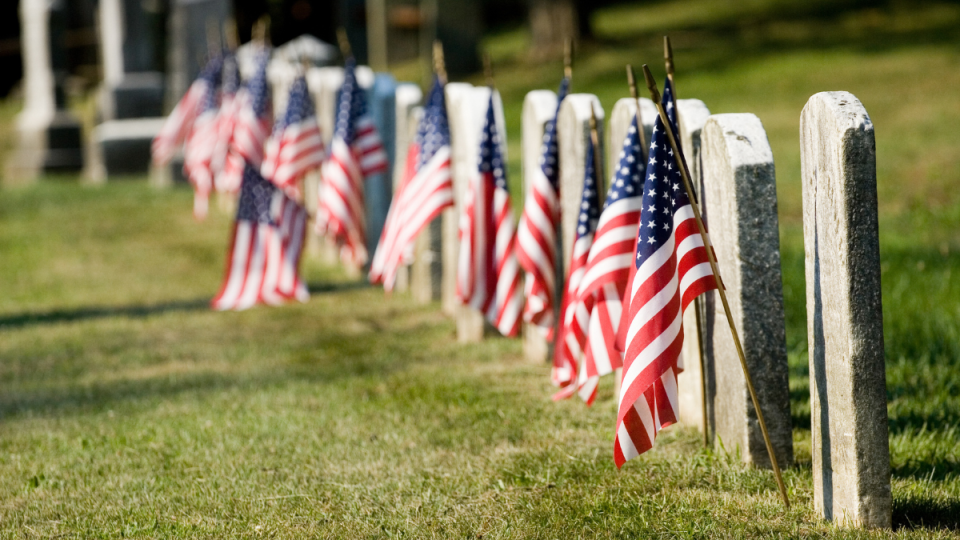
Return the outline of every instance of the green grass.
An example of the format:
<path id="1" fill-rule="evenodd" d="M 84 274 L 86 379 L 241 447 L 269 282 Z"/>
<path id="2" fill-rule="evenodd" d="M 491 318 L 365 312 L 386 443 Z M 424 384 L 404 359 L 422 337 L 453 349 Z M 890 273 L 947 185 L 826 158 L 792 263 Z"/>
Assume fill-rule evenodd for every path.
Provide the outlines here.
<path id="1" fill-rule="evenodd" d="M 924 3 L 909 13 L 894 7 L 837 9 L 830 4 L 756 0 L 748 3 L 654 2 L 605 10 L 595 20 L 600 42 L 583 44 L 575 75 L 575 90 L 598 94 L 607 111 L 624 92 L 622 63 L 649 61 L 661 75 L 659 40 L 664 28 L 675 36 L 680 97 L 701 97 L 714 112 L 755 112 L 766 125 L 778 167 L 783 273 L 797 462 L 784 472 L 794 506 L 783 511 L 771 474 L 742 466 L 735 457 L 701 449 L 695 431 L 670 428 L 651 451 L 616 471 L 611 458 L 615 407 L 607 380 L 595 407 L 549 401 L 548 367 L 523 362 L 518 340 L 492 339 L 470 346 L 456 344 L 454 326 L 435 306 L 417 306 L 404 296 L 386 297 L 309 258 L 304 271 L 314 293 L 309 304 L 218 314 L 206 308 L 221 279 L 230 218 L 214 210 L 206 223 L 193 222 L 188 190 L 156 191 L 140 180 L 90 187 L 54 180 L 0 192 L 0 537 L 152 538 L 241 537 L 407 538 L 894 537 L 955 537 L 960 529 L 960 280 L 952 273 L 960 264 L 960 163 L 955 156 L 960 56 L 956 26 L 960 7 Z M 877 128 L 882 274 L 895 532 L 869 532 L 836 529 L 813 514 L 799 172 L 798 115 L 809 94 L 828 89 L 848 89 L 862 99 Z M 521 51 L 527 37 L 518 31 L 490 38 L 509 123 L 512 172 L 518 170 L 519 108 L 526 90 L 557 85 L 558 66 L 527 63 Z"/>

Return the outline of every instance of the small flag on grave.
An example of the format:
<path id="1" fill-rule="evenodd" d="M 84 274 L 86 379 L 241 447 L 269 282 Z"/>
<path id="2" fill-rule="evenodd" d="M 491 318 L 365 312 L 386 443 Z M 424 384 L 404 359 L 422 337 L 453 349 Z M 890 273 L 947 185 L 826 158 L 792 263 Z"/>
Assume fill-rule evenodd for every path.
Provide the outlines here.
<path id="1" fill-rule="evenodd" d="M 679 160 L 668 143 L 664 124 L 658 116 L 654 126 L 646 171 L 640 226 L 636 239 L 635 264 L 631 266 L 630 282 L 624 300 L 625 312 L 620 328 L 625 348 L 623 377 L 619 401 L 614 458 L 617 467 L 651 448 L 659 430 L 677 421 L 677 382 L 678 364 L 683 338 L 682 313 L 695 297 L 717 286 L 680 173 Z M 665 108 L 672 109 L 672 90 L 669 80 L 665 86 L 662 101 Z M 675 124 L 669 128 L 678 133 Z"/>
<path id="2" fill-rule="evenodd" d="M 383 283 L 385 290 L 392 291 L 395 284 L 399 266 L 412 263 L 414 241 L 424 228 L 445 209 L 453 206 L 453 188 L 450 169 L 451 159 L 450 134 L 444 94 L 444 84 L 438 75 L 428 97 L 416 138 L 409 148 L 406 170 L 388 213 L 387 220 L 371 265 L 370 280 L 374 283 Z"/>
<path id="3" fill-rule="evenodd" d="M 197 107 L 197 113 L 187 138 L 184 150 L 184 172 L 194 189 L 194 214 L 197 219 L 203 219 L 207 215 L 209 195 L 213 188 L 215 173 L 212 162 L 213 152 L 216 145 L 218 134 L 217 118 L 219 110 L 219 85 L 223 65 L 221 60 L 209 72 L 205 72 L 201 77 L 208 77 L 201 99 Z"/>
<path id="4" fill-rule="evenodd" d="M 386 171 L 388 167 L 387 156 L 380 137 L 367 108 L 365 92 L 356 81 L 356 61 L 351 57 L 346 62 L 343 85 L 340 90 L 336 126 L 330 154 L 321 171 L 321 185 L 319 193 L 317 223 L 318 232 L 332 236 L 341 247 L 341 258 L 344 262 L 360 267 L 367 262 L 368 256 L 366 248 L 366 215 L 364 203 L 364 180 L 370 175 Z"/>
<path id="5" fill-rule="evenodd" d="M 559 89 L 555 115 L 545 125 L 540 165 L 534 172 L 531 182 L 531 190 L 525 202 L 517 234 L 517 254 L 520 265 L 526 273 L 524 320 L 541 328 L 550 336 L 555 324 L 557 237 L 560 215 L 558 180 L 559 176 L 559 156 L 557 140 L 557 119 L 561 105 L 568 91 L 570 79 L 564 76 Z"/>
<path id="6" fill-rule="evenodd" d="M 587 335 L 590 313 L 593 307 L 594 296 L 584 296 L 585 302 L 579 302 L 578 292 L 586 269 L 600 214 L 599 197 L 595 166 L 593 141 L 588 138 L 586 152 L 585 173 L 575 238 L 561 306 L 561 320 L 554 351 L 554 362 L 552 372 L 552 382 L 563 389 L 553 396 L 555 400 L 570 397 L 575 389 L 579 365 Z"/>
<path id="7" fill-rule="evenodd" d="M 168 164 L 187 138 L 205 102 L 211 94 L 215 96 L 222 67 L 222 57 L 213 57 L 208 62 L 199 76 L 191 85 L 188 90 L 165 120 L 161 129 L 152 142 L 151 153 L 154 164 L 160 166 Z"/>
<path id="8" fill-rule="evenodd" d="M 487 112 L 480 143 L 478 171 L 471 181 L 465 196 L 464 207 L 459 226 L 460 248 L 457 278 L 457 295 L 461 302 L 478 310 L 505 336 L 515 336 L 519 333 L 523 301 L 520 289 L 519 265 L 514 251 L 515 235 L 514 221 L 501 149 L 503 143 L 496 124 L 493 92 L 491 91 Z"/>
<path id="9" fill-rule="evenodd" d="M 219 293 L 212 303 L 212 308 L 220 310 L 243 310 L 260 303 L 275 305 L 291 299 L 306 301 L 309 296 L 305 283 L 300 279 L 299 266 L 305 235 L 307 215 L 305 209 L 260 175 L 254 167 L 247 165 L 244 170 L 236 219 L 229 251 L 225 280 Z"/>
<path id="10" fill-rule="evenodd" d="M 629 269 L 634 259 L 637 233 L 641 210 L 644 166 L 642 149 L 640 145 L 640 127 L 635 116 L 626 136 L 598 224 L 584 274 L 577 293 L 580 302 L 585 305 L 593 304 L 590 316 L 583 361 L 579 374 L 578 393 L 587 404 L 593 404 L 600 377 L 622 366 L 621 353 L 614 347 L 622 313 L 622 299 L 629 276 Z"/>
<path id="11" fill-rule="evenodd" d="M 261 171 L 263 176 L 294 197 L 299 197 L 298 181 L 309 171 L 317 168 L 322 164 L 325 152 L 324 145 L 305 77 L 300 75 L 292 83 L 285 113 L 277 120 L 273 133 L 266 143 L 265 156 Z"/>
<path id="12" fill-rule="evenodd" d="M 217 128 L 217 138 L 211 160 L 211 167 L 216 173 L 214 187 L 219 192 L 226 192 L 224 173 L 225 165 L 238 113 L 240 102 L 237 98 L 241 79 L 237 57 L 232 52 L 224 56 L 221 84 L 221 101 L 216 120 Z"/>
<path id="13" fill-rule="evenodd" d="M 246 166 L 254 167 L 258 172 L 262 165 L 264 154 L 264 143 L 270 131 L 271 117 L 272 113 L 269 84 L 267 78 L 267 66 L 270 56 L 270 50 L 265 47 L 257 51 L 256 67 L 253 77 L 241 87 L 236 96 L 237 104 L 228 150 L 219 188 L 223 191 L 233 193 L 240 189 Z"/>

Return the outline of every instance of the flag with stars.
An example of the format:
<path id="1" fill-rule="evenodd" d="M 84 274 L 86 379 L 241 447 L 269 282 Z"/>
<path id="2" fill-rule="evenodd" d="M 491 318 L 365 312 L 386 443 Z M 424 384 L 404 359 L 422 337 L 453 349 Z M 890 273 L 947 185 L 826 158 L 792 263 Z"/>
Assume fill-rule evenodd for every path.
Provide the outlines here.
<path id="1" fill-rule="evenodd" d="M 600 377 L 612 372 L 622 364 L 621 352 L 614 347 L 622 313 L 622 300 L 634 258 L 638 226 L 640 221 L 645 161 L 640 141 L 640 127 L 635 116 L 624 140 L 597 229 L 577 295 L 580 303 L 593 305 L 590 315 L 583 364 L 579 371 L 578 394 L 588 405 L 594 402 Z"/>
<path id="2" fill-rule="evenodd" d="M 370 175 L 386 171 L 388 166 L 387 156 L 371 116 L 368 112 L 364 90 L 356 82 L 356 61 L 352 57 L 347 60 L 338 103 L 336 127 L 329 157 L 321 169 L 321 186 L 319 192 L 317 224 L 319 233 L 331 236 L 341 248 L 341 260 L 358 267 L 364 265 L 368 258 L 366 247 L 366 216 L 364 202 L 364 179 Z"/>
<path id="3" fill-rule="evenodd" d="M 153 161 L 157 166 L 167 165 L 186 140 L 191 131 L 198 116 L 205 108 L 212 96 L 215 106 L 218 81 L 222 67 L 222 58 L 217 56 L 210 59 L 199 76 L 191 85 L 185 94 L 166 118 L 161 129 L 152 142 L 151 151 Z"/>
<path id="4" fill-rule="evenodd" d="M 242 86 L 237 95 L 238 104 L 227 155 L 221 180 L 221 189 L 232 194 L 240 189 L 245 167 L 249 165 L 259 171 L 262 165 L 264 153 L 264 145 L 270 129 L 272 111 L 271 107 L 270 88 L 267 77 L 267 66 L 270 56 L 270 49 L 264 48 L 257 52 L 256 61 L 256 69 L 252 78 Z"/>
<path id="5" fill-rule="evenodd" d="M 501 148 L 505 142 L 497 127 L 493 91 L 491 91 L 479 149 L 478 171 L 469 183 L 459 224 L 460 249 L 458 266 L 457 295 L 462 303 L 480 311 L 504 336 L 516 336 L 520 330 L 521 312 L 523 303 L 520 288 L 519 266 L 514 249 L 515 227 Z"/>
<path id="6" fill-rule="evenodd" d="M 557 241 L 560 214 L 558 180 L 559 176 L 559 156 L 557 140 L 557 118 L 561 104 L 569 89 L 569 78 L 563 77 L 557 96 L 557 107 L 554 116 L 545 124 L 540 163 L 529 180 L 530 185 L 517 233 L 517 254 L 520 265 L 526 273 L 524 320 L 542 328 L 548 335 L 552 333 L 555 324 Z"/>
<path id="7" fill-rule="evenodd" d="M 578 292 L 588 264 L 588 256 L 594 243 L 594 238 L 600 216 L 599 189 L 594 161 L 594 148 L 592 140 L 588 138 L 586 148 L 585 173 L 576 233 L 572 250 L 571 260 L 561 305 L 561 322 L 555 343 L 552 376 L 553 383 L 561 387 L 561 391 L 554 395 L 554 400 L 570 397 L 576 389 L 578 370 L 587 336 L 590 313 L 593 307 L 593 296 L 584 296 L 584 302 L 579 301 Z"/>
<path id="8" fill-rule="evenodd" d="M 432 88 L 425 104 L 417 135 L 408 150 L 407 165 L 389 210 L 386 222 L 372 263 L 369 277 L 372 283 L 382 283 L 388 292 L 393 290 L 399 267 L 412 262 L 414 242 L 426 226 L 446 209 L 453 206 L 453 187 L 450 168 L 451 164 L 450 132 L 445 104 L 444 83 L 436 76 Z"/>
<path id="9" fill-rule="evenodd" d="M 236 97 L 239 90 L 241 79 L 236 54 L 229 53 L 224 55 L 221 83 L 221 101 L 216 121 L 217 129 L 217 139 L 213 149 L 211 161 L 211 167 L 215 174 L 214 187 L 219 192 L 226 192 L 225 180 L 223 172 L 227 158 L 239 108 L 239 101 Z"/>
<path id="10" fill-rule="evenodd" d="M 276 185 L 295 196 L 300 192 L 296 184 L 308 171 L 320 167 L 323 161 L 325 150 L 306 79 L 302 74 L 292 82 L 285 112 L 276 122 L 273 133 L 266 143 L 265 156 L 261 171 L 264 177 L 270 180 Z"/>
<path id="11" fill-rule="evenodd" d="M 211 304 L 216 310 L 243 310 L 260 303 L 275 305 L 291 299 L 306 301 L 309 297 L 307 289 L 299 274 L 299 266 L 305 235 L 307 214 L 303 208 L 262 177 L 256 169 L 248 165 L 244 169 L 236 218 L 229 251 L 226 275 L 221 290 Z"/>
<path id="12" fill-rule="evenodd" d="M 677 376 L 683 336 L 682 321 L 683 310 L 699 295 L 717 287 L 678 166 L 680 156 L 674 155 L 665 132 L 665 125 L 657 117 L 648 155 L 640 224 L 636 239 L 635 261 L 625 299 L 626 312 L 621 325 L 625 347 L 623 377 L 619 400 L 614 457 L 617 467 L 651 448 L 660 429 L 675 422 L 678 416 L 677 395 Z M 662 104 L 672 104 L 672 88 L 669 81 L 665 85 Z M 669 128 L 678 136 L 674 125 Z"/>
<path id="13" fill-rule="evenodd" d="M 217 117 L 220 103 L 219 86 L 223 64 L 222 57 L 217 57 L 209 63 L 201 75 L 201 79 L 205 79 L 204 92 L 197 108 L 197 113 L 186 140 L 184 151 L 184 172 L 194 189 L 194 216 L 202 220 L 207 215 L 209 195 L 213 188 L 215 173 L 212 162 L 214 149 L 218 135 Z"/>

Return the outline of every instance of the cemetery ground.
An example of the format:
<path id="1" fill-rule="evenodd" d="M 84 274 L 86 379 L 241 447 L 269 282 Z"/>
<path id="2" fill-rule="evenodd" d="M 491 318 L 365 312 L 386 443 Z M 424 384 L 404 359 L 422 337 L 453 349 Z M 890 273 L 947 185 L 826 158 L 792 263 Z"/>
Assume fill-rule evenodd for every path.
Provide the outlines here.
<path id="1" fill-rule="evenodd" d="M 679 95 L 702 99 L 713 112 L 755 112 L 765 124 L 777 165 L 783 275 L 796 461 L 784 471 L 794 506 L 784 511 L 770 472 L 751 469 L 723 452 L 702 449 L 696 430 L 671 428 L 657 440 L 654 450 L 616 470 L 611 459 L 615 408 L 609 379 L 592 409 L 575 400 L 552 404 L 547 366 L 523 361 L 520 341 L 492 338 L 475 345 L 458 345 L 453 324 L 435 305 L 419 306 L 403 295 L 390 297 L 308 257 L 304 269 L 314 295 L 308 304 L 218 314 L 206 308 L 222 277 L 230 217 L 214 209 L 206 223 L 195 223 L 188 189 L 155 190 L 139 178 L 91 188 L 62 177 L 0 192 L 0 537 L 467 537 L 506 538 L 716 536 L 948 537 L 960 531 L 960 278 L 960 202 L 956 126 L 960 120 L 960 7 L 930 3 L 895 15 L 872 8 L 833 16 L 827 3 L 788 4 L 769 0 L 735 4 L 746 7 L 682 11 L 673 3 L 611 9 L 597 15 L 598 42 L 584 47 L 575 66 L 574 90 L 597 93 L 607 110 L 626 93 L 622 64 L 647 62 L 660 74 L 662 27 L 673 28 Z M 798 123 L 802 106 L 813 92 L 842 89 L 858 95 L 876 126 L 881 255 L 894 532 L 840 530 L 814 516 L 812 502 Z M 559 68 L 522 60 L 523 32 L 509 32 L 489 39 L 510 131 L 511 181 L 519 193 L 519 106 L 527 89 L 556 87 Z M 1 110 L 7 119 L 17 106 L 6 103 Z"/>

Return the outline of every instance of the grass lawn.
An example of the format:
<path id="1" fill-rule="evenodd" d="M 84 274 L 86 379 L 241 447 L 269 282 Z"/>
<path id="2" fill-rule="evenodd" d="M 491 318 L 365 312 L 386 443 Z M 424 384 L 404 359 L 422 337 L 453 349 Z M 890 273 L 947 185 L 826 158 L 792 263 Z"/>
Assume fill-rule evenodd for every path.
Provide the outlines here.
<path id="1" fill-rule="evenodd" d="M 137 179 L 94 188 L 56 179 L 0 192 L 0 537 L 149 538 L 241 537 L 408 538 L 893 537 L 956 537 L 960 528 L 960 278 L 960 201 L 956 127 L 960 120 L 960 7 L 948 4 L 838 11 L 834 3 L 769 0 L 716 4 L 692 0 L 610 8 L 595 17 L 598 41 L 585 44 L 578 59 L 574 88 L 599 95 L 607 111 L 626 91 L 621 65 L 648 61 L 662 75 L 660 37 L 667 28 L 675 38 L 680 97 L 701 97 L 714 112 L 755 112 L 767 128 L 777 165 L 796 462 L 784 472 L 794 506 L 784 511 L 771 473 L 743 467 L 734 456 L 702 449 L 696 431 L 670 428 L 652 451 L 616 470 L 612 461 L 614 403 L 609 379 L 592 409 L 575 401 L 552 403 L 547 366 L 523 362 L 519 341 L 493 338 L 476 345 L 457 345 L 453 323 L 434 306 L 417 306 L 404 296 L 389 297 L 309 258 L 304 269 L 314 295 L 308 304 L 219 314 L 206 308 L 221 278 L 230 218 L 214 210 L 205 224 L 193 222 L 189 190 L 156 191 Z M 895 531 L 874 533 L 837 529 L 813 513 L 797 120 L 811 93 L 848 89 L 861 98 L 876 125 L 884 315 Z M 560 66 L 527 64 L 521 53 L 526 34 L 511 30 L 488 39 L 510 126 L 512 171 L 518 171 L 520 104 L 526 90 L 557 85 Z"/>

